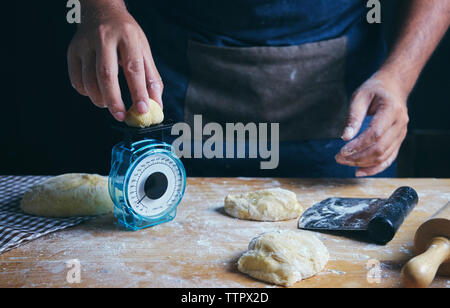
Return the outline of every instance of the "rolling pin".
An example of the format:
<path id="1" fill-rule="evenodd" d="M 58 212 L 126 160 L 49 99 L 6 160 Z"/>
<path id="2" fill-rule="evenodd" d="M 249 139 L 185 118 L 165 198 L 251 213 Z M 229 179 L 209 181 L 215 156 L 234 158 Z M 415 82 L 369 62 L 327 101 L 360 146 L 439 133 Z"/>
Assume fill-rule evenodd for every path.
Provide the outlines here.
<path id="1" fill-rule="evenodd" d="M 415 246 L 415 250 L 418 256 L 410 260 L 402 269 L 402 280 L 405 287 L 418 288 L 427 288 L 437 274 L 445 276 L 450 275 L 450 201 L 429 219 L 421 225 L 416 232 L 414 240 Z"/>

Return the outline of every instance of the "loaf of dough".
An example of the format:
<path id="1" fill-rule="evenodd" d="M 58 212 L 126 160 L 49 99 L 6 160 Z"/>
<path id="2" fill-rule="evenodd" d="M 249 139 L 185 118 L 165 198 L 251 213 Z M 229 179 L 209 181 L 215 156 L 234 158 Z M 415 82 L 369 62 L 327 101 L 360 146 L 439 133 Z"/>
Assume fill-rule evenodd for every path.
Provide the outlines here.
<path id="1" fill-rule="evenodd" d="M 150 98 L 148 106 L 148 112 L 144 114 L 140 114 L 131 107 L 128 111 L 125 119 L 125 123 L 130 126 L 134 127 L 138 127 L 142 128 L 161 123 L 164 119 L 164 115 L 162 110 L 159 104 Z"/>
<path id="2" fill-rule="evenodd" d="M 297 200 L 295 193 L 281 188 L 272 188 L 236 195 L 228 195 L 225 199 L 225 212 L 234 217 L 242 219 L 262 221 L 279 221 L 297 218 L 304 210 Z"/>
<path id="3" fill-rule="evenodd" d="M 243 254 L 238 261 L 238 270 L 249 275 L 254 278 L 275 284 L 289 286 L 300 280 L 310 277 L 321 271 L 325 266 L 329 258 L 329 254 L 327 249 L 321 241 L 313 235 L 305 231 L 299 231 L 283 230 L 264 233 L 253 239 L 249 244 L 248 251 Z"/>
<path id="4" fill-rule="evenodd" d="M 21 203 L 21 207 L 24 212 L 33 215 L 53 217 L 64 217 L 106 214 L 113 211 L 113 203 L 108 192 L 108 182 L 107 178 L 99 175 L 83 174 L 77 174 L 73 173 L 53 177 L 40 184 L 34 186 L 24 194 Z"/>

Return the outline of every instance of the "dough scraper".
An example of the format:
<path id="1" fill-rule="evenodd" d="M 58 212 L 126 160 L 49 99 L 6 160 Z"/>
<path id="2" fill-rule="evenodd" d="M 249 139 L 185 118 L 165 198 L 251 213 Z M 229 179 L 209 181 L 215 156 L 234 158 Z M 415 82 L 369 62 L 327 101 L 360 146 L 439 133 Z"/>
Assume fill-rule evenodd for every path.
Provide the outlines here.
<path id="1" fill-rule="evenodd" d="M 412 187 L 399 187 L 388 199 L 372 198 L 341 198 L 333 197 L 322 201 L 314 205 L 303 213 L 298 222 L 298 227 L 302 229 L 320 231 L 364 231 L 370 241 L 379 244 L 384 245 L 391 241 L 399 228 L 409 214 L 418 202 L 418 194 Z"/>

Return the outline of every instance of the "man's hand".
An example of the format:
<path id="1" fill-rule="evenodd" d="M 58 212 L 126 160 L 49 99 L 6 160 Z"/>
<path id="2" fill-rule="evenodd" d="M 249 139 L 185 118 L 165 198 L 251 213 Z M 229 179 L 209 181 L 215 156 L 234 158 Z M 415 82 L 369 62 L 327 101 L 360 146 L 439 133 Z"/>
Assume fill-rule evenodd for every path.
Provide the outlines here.
<path id="1" fill-rule="evenodd" d="M 401 145 L 407 133 L 408 115 L 406 103 L 408 94 L 399 87 L 401 81 L 395 79 L 387 73 L 379 72 L 363 84 L 353 95 L 347 124 L 342 137 L 346 141 L 350 140 L 356 136 L 366 115 L 373 115 L 369 128 L 358 137 L 347 144 L 336 157 L 337 162 L 344 165 L 359 167 L 355 176 L 371 176 L 383 171 L 391 165 L 397 156 Z"/>
<path id="2" fill-rule="evenodd" d="M 163 84 L 154 63 L 146 36 L 138 24 L 125 8 L 111 5 L 100 8 L 86 8 L 83 14 L 82 21 L 68 49 L 68 64 L 70 79 L 75 89 L 81 94 L 89 97 L 96 106 L 103 108 L 107 107 L 113 116 L 119 121 L 124 121 L 126 110 L 122 100 L 118 77 L 120 63 L 123 69 L 131 95 L 134 109 L 141 113 L 147 112 L 149 97 L 156 101 L 162 106 L 162 98 Z"/>
<path id="3" fill-rule="evenodd" d="M 369 128 L 356 139 L 348 143 L 336 157 L 337 162 L 346 165 L 359 167 L 355 176 L 370 176 L 381 172 L 391 165 L 397 156 L 400 146 L 406 135 L 407 129 L 408 117 L 406 104 L 407 98 L 427 61 L 450 25 L 450 1 L 434 0 L 410 0 L 402 2 L 405 6 L 403 10 L 404 16 L 398 37 L 388 57 L 378 72 L 358 89 L 352 97 L 348 122 L 342 138 L 347 141 L 355 137 L 359 131 L 363 120 L 366 115 L 374 115 Z"/>

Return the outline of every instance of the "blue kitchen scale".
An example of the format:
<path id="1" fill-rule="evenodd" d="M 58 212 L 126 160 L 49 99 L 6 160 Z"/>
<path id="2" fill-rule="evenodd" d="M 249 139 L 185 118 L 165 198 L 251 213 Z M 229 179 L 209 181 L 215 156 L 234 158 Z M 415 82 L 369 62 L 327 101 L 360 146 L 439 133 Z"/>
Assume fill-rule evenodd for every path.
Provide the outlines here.
<path id="1" fill-rule="evenodd" d="M 114 213 L 119 224 L 129 230 L 138 230 L 170 221 L 175 218 L 178 204 L 182 201 L 186 185 L 186 175 L 184 167 L 180 159 L 176 156 L 173 148 L 170 144 L 160 141 L 164 139 L 164 132 L 171 128 L 173 124 L 161 124 L 145 128 L 139 128 L 129 127 L 123 123 L 113 124 L 113 128 L 123 133 L 123 141 L 115 145 L 112 150 L 111 170 L 109 176 L 109 193 L 114 204 Z"/>

